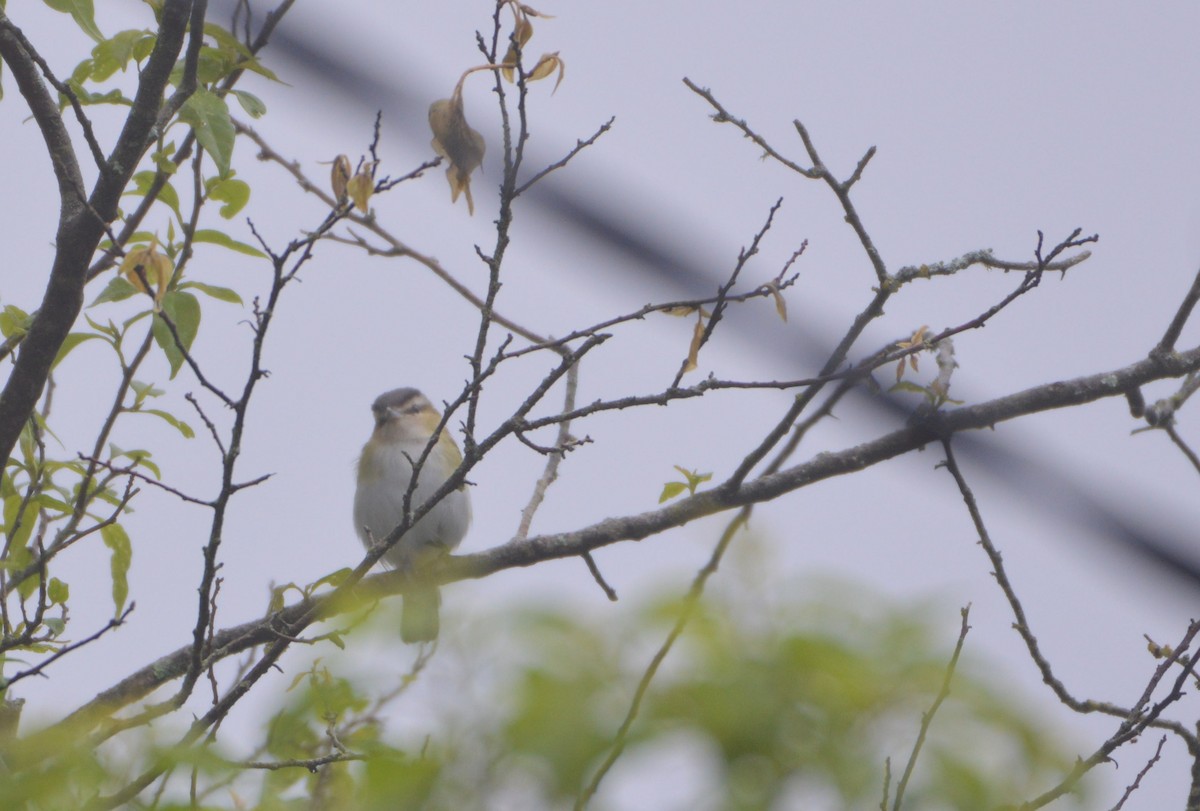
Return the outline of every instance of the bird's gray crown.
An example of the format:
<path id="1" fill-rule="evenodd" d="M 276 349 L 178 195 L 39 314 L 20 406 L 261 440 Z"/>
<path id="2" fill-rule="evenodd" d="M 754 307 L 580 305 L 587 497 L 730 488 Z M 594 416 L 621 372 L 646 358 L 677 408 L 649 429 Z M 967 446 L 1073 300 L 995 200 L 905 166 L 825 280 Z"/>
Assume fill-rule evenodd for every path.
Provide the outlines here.
<path id="1" fill-rule="evenodd" d="M 378 396 L 371 408 L 376 412 L 392 408 L 401 408 L 415 399 L 422 397 L 419 390 L 409 387 L 393 389 Z"/>

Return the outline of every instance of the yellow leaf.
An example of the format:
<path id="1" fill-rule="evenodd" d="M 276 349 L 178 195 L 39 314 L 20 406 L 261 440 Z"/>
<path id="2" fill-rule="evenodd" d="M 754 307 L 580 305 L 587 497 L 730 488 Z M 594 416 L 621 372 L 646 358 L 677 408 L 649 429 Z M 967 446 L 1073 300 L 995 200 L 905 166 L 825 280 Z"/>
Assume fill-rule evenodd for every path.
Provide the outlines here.
<path id="1" fill-rule="evenodd" d="M 482 162 L 486 146 L 482 135 L 470 127 L 465 119 L 461 94 L 456 93 L 452 98 L 435 101 L 429 109 L 429 124 L 434 135 L 432 146 L 435 152 L 448 160 L 447 177 L 452 192 L 452 203 L 457 201 L 459 194 L 465 194 L 470 215 L 474 210 L 470 187 L 470 175 Z"/>
<path id="2" fill-rule="evenodd" d="M 683 371 L 685 373 L 695 370 L 698 365 L 698 355 L 704 334 L 704 324 L 701 317 L 696 323 L 687 359 Z"/>
<path id="3" fill-rule="evenodd" d="M 153 294 L 156 303 L 160 303 L 174 274 L 174 266 L 170 258 L 157 251 L 157 240 L 153 239 L 148 245 L 140 246 L 129 251 L 121 263 L 120 271 L 138 291 Z"/>
<path id="4" fill-rule="evenodd" d="M 565 65 L 557 52 L 543 55 L 528 76 L 528 81 L 536 81 L 548 77 L 557 71 L 558 75 L 553 92 L 556 92 L 563 79 L 565 71 Z"/>
<path id="5" fill-rule="evenodd" d="M 526 15 L 522 14 L 518 18 L 510 42 L 509 47 L 501 63 L 509 67 L 504 67 L 501 71 L 505 79 L 511 83 L 513 79 L 513 66 L 517 65 L 518 53 L 518 48 L 523 49 L 533 35 L 533 28 Z M 538 16 L 535 12 L 532 16 Z"/>
<path id="6" fill-rule="evenodd" d="M 331 174 L 331 186 L 335 197 L 339 203 L 345 200 L 347 195 L 347 186 L 352 174 L 352 168 L 349 159 L 346 155 L 342 154 L 334 158 Z"/>
<path id="7" fill-rule="evenodd" d="M 782 321 L 786 323 L 788 318 L 786 302 L 777 286 L 773 285 L 769 288 L 774 299 L 776 309 L 778 314 Z"/>
<path id="8" fill-rule="evenodd" d="M 671 316 L 680 317 L 685 317 L 697 311 L 696 307 L 688 305 L 681 305 L 679 306 L 669 307 L 662 310 L 663 313 Z"/>
<path id="9" fill-rule="evenodd" d="M 524 15 L 546 19 L 554 19 L 554 16 L 539 12 L 527 5 L 522 4 L 519 6 L 521 11 Z"/>
<path id="10" fill-rule="evenodd" d="M 374 191 L 374 182 L 370 173 L 365 168 L 347 182 L 346 187 L 346 192 L 354 202 L 355 207 L 365 214 L 369 211 L 368 202 Z"/>

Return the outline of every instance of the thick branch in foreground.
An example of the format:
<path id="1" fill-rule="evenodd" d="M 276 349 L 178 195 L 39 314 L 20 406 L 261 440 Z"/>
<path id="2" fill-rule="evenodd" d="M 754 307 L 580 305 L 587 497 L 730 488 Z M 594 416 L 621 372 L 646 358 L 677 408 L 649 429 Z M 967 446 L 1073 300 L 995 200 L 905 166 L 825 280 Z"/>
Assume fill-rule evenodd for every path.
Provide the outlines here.
<path id="1" fill-rule="evenodd" d="M 724 510 L 768 501 L 817 482 L 870 467 L 959 432 L 990 427 L 998 423 L 1050 409 L 1080 405 L 1109 397 L 1121 397 L 1127 389 L 1161 379 L 1176 378 L 1200 369 L 1200 348 L 1170 356 L 1146 359 L 1114 371 L 1039 386 L 1004 397 L 930 417 L 860 445 L 837 452 L 822 453 L 808 461 L 750 481 L 734 489 L 718 487 L 681 500 L 666 507 L 631 516 L 608 519 L 583 529 L 514 541 L 477 554 L 452 557 L 424 574 L 440 583 L 483 577 L 505 569 L 528 566 L 552 559 L 577 556 L 594 549 L 622 541 L 641 540 Z M 20 750 L 10 753 L 13 768 L 48 757 L 67 740 L 86 734 L 118 710 L 144 698 L 157 689 L 185 675 L 193 652 L 190 644 L 151 663 L 105 691 L 58 724 L 26 738 Z M 355 600 L 334 602 L 320 597 L 302 601 L 269 616 L 216 633 L 204 665 L 280 639 L 283 628 L 290 637 L 300 632 L 306 624 L 337 615 L 361 603 L 404 592 L 408 584 L 402 573 L 390 572 L 365 578 L 354 591 Z"/>
<path id="2" fill-rule="evenodd" d="M 156 45 L 141 74 L 138 92 L 106 171 L 102 171 L 91 197 L 86 199 L 77 159 L 57 106 L 37 70 L 33 56 L 21 46 L 19 32 L 0 11 L 0 57 L 9 66 L 42 134 L 58 179 L 61 207 L 55 243 L 56 251 L 44 297 L 0 397 L 0 458 L 8 459 L 25 424 L 34 409 L 57 353 L 82 307 L 88 265 L 109 222 L 116 217 L 118 202 L 148 144 L 167 80 L 181 48 L 191 5 L 185 2 L 165 3 Z"/>

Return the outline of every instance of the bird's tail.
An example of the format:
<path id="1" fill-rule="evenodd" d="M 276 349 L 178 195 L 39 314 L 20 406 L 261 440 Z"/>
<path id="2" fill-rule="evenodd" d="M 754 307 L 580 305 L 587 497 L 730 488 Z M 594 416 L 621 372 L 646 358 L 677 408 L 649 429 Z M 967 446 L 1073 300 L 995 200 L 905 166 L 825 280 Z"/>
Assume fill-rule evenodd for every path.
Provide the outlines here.
<path id="1" fill-rule="evenodd" d="M 430 642 L 436 639 L 439 629 L 439 617 L 440 595 L 436 586 L 414 588 L 403 597 L 401 621 L 401 637 L 404 643 Z"/>

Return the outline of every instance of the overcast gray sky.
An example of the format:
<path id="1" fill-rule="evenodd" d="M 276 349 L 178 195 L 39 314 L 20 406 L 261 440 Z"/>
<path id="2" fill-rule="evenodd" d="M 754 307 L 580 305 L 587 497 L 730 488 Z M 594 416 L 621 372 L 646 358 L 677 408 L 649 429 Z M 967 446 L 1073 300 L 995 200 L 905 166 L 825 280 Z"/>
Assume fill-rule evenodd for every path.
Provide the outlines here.
<path id="1" fill-rule="evenodd" d="M 731 330 L 702 354 L 700 375 L 798 377 L 813 371 L 813 344 L 836 337 L 867 299 L 874 277 L 829 191 L 768 161 L 681 83 L 684 76 L 707 88 L 791 159 L 806 162 L 791 120 L 802 119 L 830 168 L 845 176 L 869 146 L 879 147 L 854 199 L 889 268 L 946 260 L 983 247 L 1013 261 L 1031 259 L 1038 228 L 1054 243 L 1078 226 L 1101 237 L 1092 258 L 1060 280 L 1055 276 L 983 330 L 959 336 L 953 396 L 971 403 L 1040 383 L 1122 366 L 1144 356 L 1163 331 L 1200 262 L 1200 100 L 1199 7 L 1181 2 L 1139 6 L 1121 3 L 577 3 L 544 0 L 530 52 L 559 51 L 567 76 L 556 94 L 536 86 L 530 104 L 533 153 L 548 163 L 616 115 L 614 130 L 547 183 L 549 190 L 583 196 L 637 233 L 651 233 L 698 278 L 726 273 L 779 196 L 784 208 L 747 280 L 764 282 L 807 239 L 785 326 L 765 303 L 732 319 Z M 370 430 L 369 402 L 386 388 L 416 384 L 436 401 L 455 395 L 466 377 L 474 324 L 468 306 L 421 268 L 325 246 L 279 312 L 245 468 L 277 476 L 233 515 L 223 550 L 225 625 L 261 614 L 269 582 L 310 581 L 361 556 L 350 522 L 354 458 Z M 811 572 L 853 577 L 889 594 L 944 603 L 947 648 L 957 632 L 959 605 L 974 603 L 969 655 L 1000 662 L 1015 691 L 1053 712 L 1083 751 L 1111 733 L 1112 721 L 1071 717 L 1051 701 L 1021 646 L 951 482 L 932 449 L 852 477 L 823 483 L 756 512 L 755 525 L 779 562 L 780 580 Z M 323 179 L 321 161 L 364 150 L 376 108 L 383 110 L 383 171 L 399 175 L 432 155 L 423 110 L 480 60 L 473 33 L 489 25 L 492 3 L 359 2 L 298 4 L 282 31 L 322 42 L 374 82 L 350 90 L 268 50 L 264 58 L 291 87 L 251 78 L 243 86 L 265 99 L 270 114 L 254 125 L 274 147 Z M 972 470 L 982 507 L 1046 651 L 1076 695 L 1132 704 L 1152 668 L 1141 634 L 1172 642 L 1195 613 L 1196 591 L 1106 543 L 1070 514 L 1055 516 Z M 667 410 L 599 419 L 585 428 L 596 442 L 569 458 L 534 530 L 561 530 L 652 507 L 674 464 L 726 474 L 747 449 L 754 431 L 787 408 L 787 394 L 727 395 Z M 1179 538 L 1196 522 L 1195 473 L 1161 435 L 1137 434 L 1122 400 L 1003 425 L 989 438 L 1071 476 L 1082 489 Z M 552 335 L 674 294 L 670 278 L 591 238 L 547 205 L 519 210 L 499 310 L 543 333 Z M 182 642 L 195 608 L 174 598 L 194 588 L 206 517 L 151 492 L 130 525 L 136 545 L 133 625 L 91 656 L 71 656 L 28 696 L 71 704 L 164 651 L 145 640 Z M 471 246 L 490 244 L 500 170 L 498 120 L 485 76 L 466 84 L 466 114 L 489 142 L 482 175 L 474 180 L 476 215 L 451 204 L 441 170 L 376 201 L 377 214 L 398 234 L 481 292 L 486 275 Z M 23 204 L 10 207 L 4 301 L 32 308 L 44 278 L 56 205 L 40 143 L 7 75 L 0 139 L 35 158 L 7 168 L 6 186 Z M 686 350 L 691 322 L 659 317 L 637 327 L 582 369 L 582 400 L 664 386 Z M 965 321 L 1005 294 L 1018 279 L 976 269 L 968 277 L 913 284 L 859 346 L 870 350 L 926 324 L 936 329 Z M 608 610 L 581 563 L 562 562 L 449 587 L 446 626 L 519 597 L 572 598 L 584 611 Z M 474 474 L 475 524 L 462 550 L 478 551 L 508 540 L 540 468 L 538 460 L 516 443 L 489 458 Z M 624 597 L 671 576 L 681 587 L 706 555 L 718 518 L 645 542 L 604 550 L 596 559 Z M 243 142 L 235 164 L 256 186 L 248 214 L 275 245 L 318 223 L 322 210 L 277 167 L 257 164 Z M 186 443 L 155 427 L 149 436 L 168 475 L 202 493 L 214 488 L 203 438 Z M 88 397 L 87 363 L 108 363 L 98 347 L 71 359 L 58 400 L 66 447 L 84 446 L 95 423 L 71 408 Z M 1176 747 L 1125 808 L 1179 807 L 1187 787 L 1186 759 Z M 888 417 L 851 403 L 810 450 L 847 447 L 889 430 Z M 208 306 L 197 354 L 213 359 L 244 346 L 236 307 Z M 247 290 L 264 271 L 215 250 L 202 265 L 210 281 Z M 499 419 L 542 369 L 534 364 L 495 385 L 483 416 Z M 146 24 L 141 4 L 131 3 L 98 5 L 104 32 Z M 49 11 L 9 8 L 37 43 L 62 28 Z M 108 568 L 103 549 L 73 555 L 72 592 L 87 593 L 87 573 Z M 1110 780 L 1123 786 L 1142 764 L 1130 750 Z M 47 53 L 60 75 L 73 66 L 67 40 Z M 1179 345 L 1192 346 L 1200 332 L 1190 326 Z"/>

